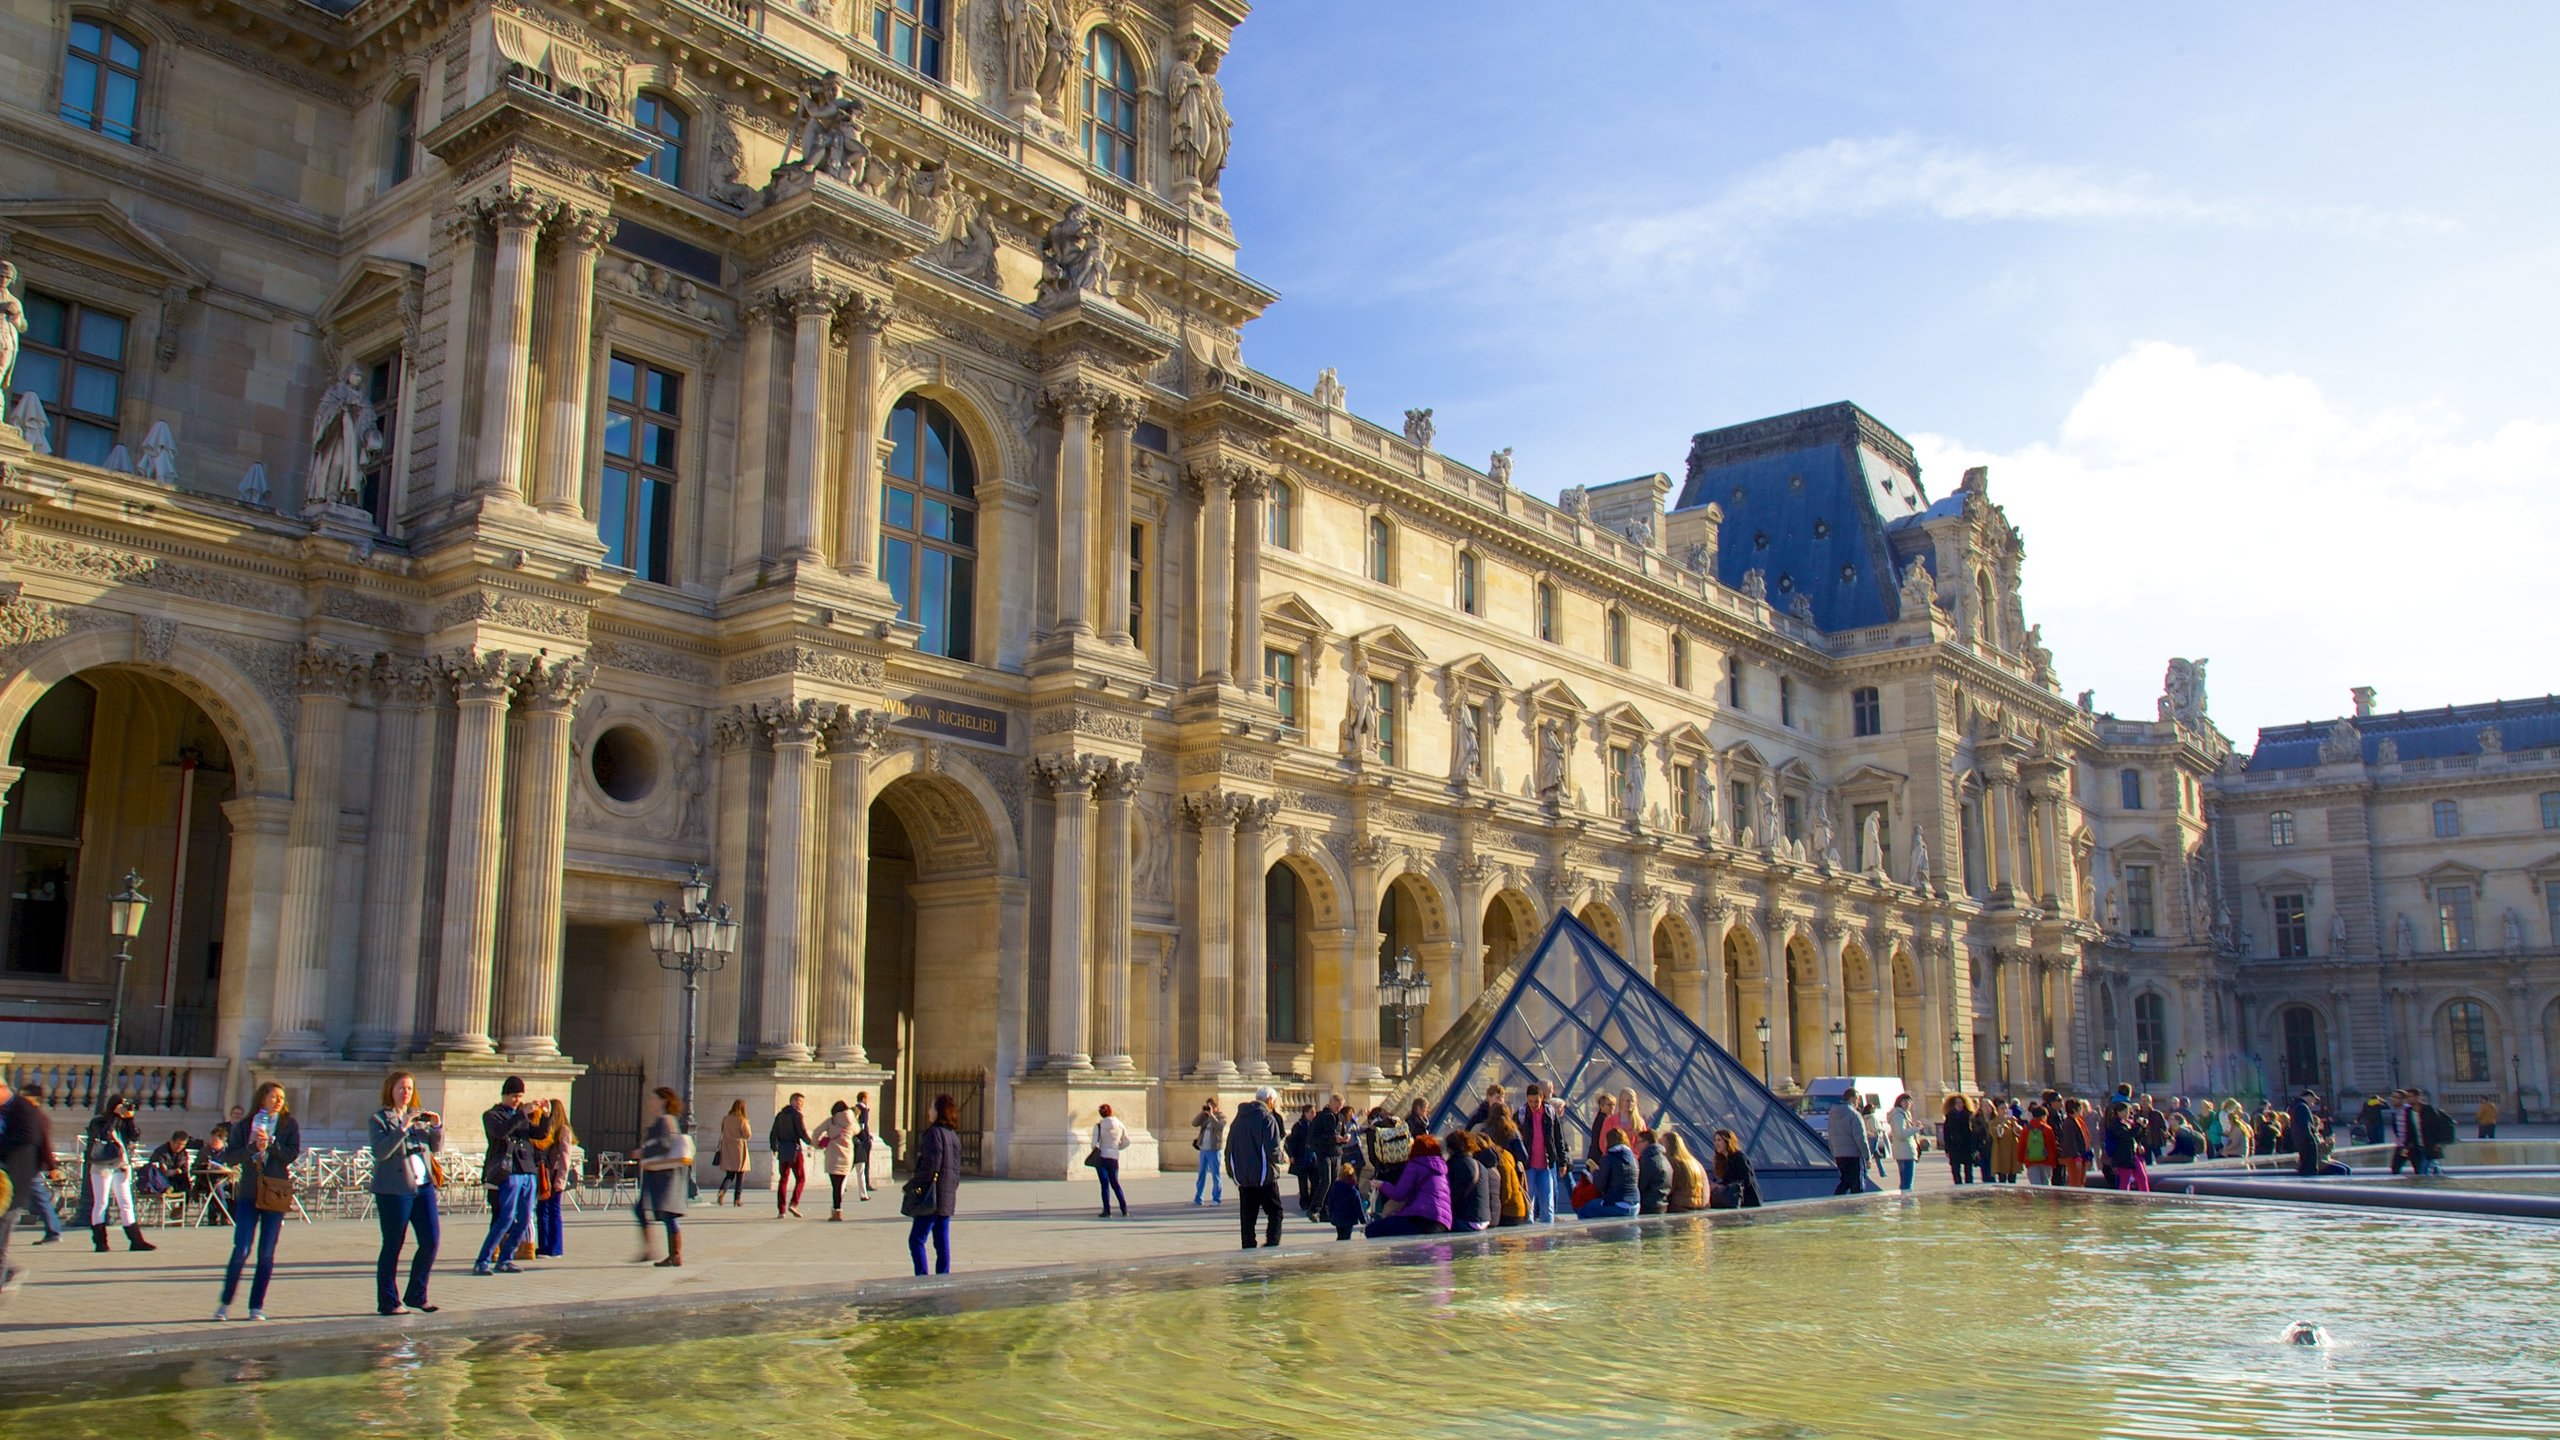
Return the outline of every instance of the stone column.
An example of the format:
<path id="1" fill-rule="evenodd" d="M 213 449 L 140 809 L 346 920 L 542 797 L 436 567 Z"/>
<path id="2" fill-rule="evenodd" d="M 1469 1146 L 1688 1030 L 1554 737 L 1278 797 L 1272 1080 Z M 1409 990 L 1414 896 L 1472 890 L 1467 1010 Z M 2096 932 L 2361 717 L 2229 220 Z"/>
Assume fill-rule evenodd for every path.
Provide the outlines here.
<path id="1" fill-rule="evenodd" d="M 1234 662 L 1236 682 L 1251 694 L 1261 693 L 1263 651 L 1260 600 L 1262 574 L 1261 556 L 1265 524 L 1263 508 L 1270 480 L 1260 473 L 1245 472 L 1234 485 L 1236 504 L 1234 540 L 1235 589 L 1234 610 Z M 1468 957 L 1461 955 L 1461 966 L 1464 970 Z M 1482 913 L 1475 918 L 1480 932 Z"/>
<path id="2" fill-rule="evenodd" d="M 1765 974 L 1764 1014 L 1771 1029 L 1765 1083 L 1773 1087 L 1794 1074 L 1796 1064 L 1789 979 L 1789 961 L 1782 937 L 1782 918 L 1774 909 L 1763 908 L 1758 915 Z"/>
<path id="3" fill-rule="evenodd" d="M 333 920 L 347 702 L 363 672 L 361 660 L 316 640 L 305 645 L 297 660 L 299 699 L 280 941 L 276 960 L 274 1006 L 265 1052 L 270 1058 L 324 1058 L 330 1054 L 325 1037 L 327 974 Z"/>
<path id="4" fill-rule="evenodd" d="M 1226 466 L 1212 463 L 1192 466 L 1187 481 L 1197 499 L 1200 565 L 1197 591 L 1200 681 L 1210 684 L 1227 684 L 1234 680 L 1230 615 L 1234 597 L 1233 472 Z"/>
<path id="5" fill-rule="evenodd" d="M 1985 877 L 1987 893 L 1996 896 L 2010 888 L 2014 880 L 2011 846 L 2012 822 L 2009 800 L 2010 786 L 2006 779 L 1994 778 L 1984 786 L 1982 795 L 1983 847 L 1987 873 Z"/>
<path id="6" fill-rule="evenodd" d="M 1097 1069 L 1125 1073 L 1134 1069 L 1130 1040 L 1132 797 L 1145 771 L 1140 762 L 1105 759 L 1097 768 L 1100 828 L 1097 842 L 1096 929 L 1092 951 L 1098 976 Z"/>
<path id="7" fill-rule="evenodd" d="M 1088 958 L 1092 910 L 1087 879 L 1089 813 L 1093 805 L 1098 763 L 1095 757 L 1060 753 L 1034 757 L 1034 776 L 1049 788 L 1053 797 L 1049 956 L 1048 1069 L 1062 1071 L 1091 1070 Z"/>
<path id="8" fill-rule="evenodd" d="M 502 854 L 500 843 L 505 784 L 504 748 L 506 711 L 517 661 L 504 650 L 462 653 L 447 661 L 458 705 L 433 1044 L 438 1052 L 485 1056 L 494 1050 L 488 1031 Z"/>
<path id="9" fill-rule="evenodd" d="M 795 705 L 777 704 L 762 716 L 773 748 L 763 889 L 765 924 L 762 1001 L 756 1054 L 760 1060 L 803 1063 L 812 1057 L 808 1039 L 809 991 L 803 919 L 808 909 L 807 898 L 817 879 L 811 866 L 815 815 L 814 766 L 822 716 L 815 700 L 804 700 Z"/>
<path id="10" fill-rule="evenodd" d="M 1343 933 L 1345 947 L 1339 967 L 1344 1056 L 1349 1080 L 1354 1083 L 1385 1079 L 1380 1057 L 1382 1040 L 1379 1010 L 1380 951 L 1383 939 L 1377 923 L 1383 892 L 1382 872 L 1388 848 L 1381 838 L 1368 837 L 1355 840 L 1351 848 L 1353 901 Z"/>
<path id="11" fill-rule="evenodd" d="M 1711 897 L 1701 906 L 1702 936 L 1699 985 L 1702 995 L 1692 1015 L 1719 1045 L 1732 1041 L 1724 938 L 1733 911 L 1728 901 Z"/>
<path id="12" fill-rule="evenodd" d="M 1093 635 L 1096 629 L 1090 614 L 1095 560 L 1092 542 L 1092 429 L 1104 393 L 1096 387 L 1076 381 L 1051 386 L 1044 397 L 1057 416 L 1060 430 L 1056 474 L 1052 492 L 1058 507 L 1058 554 L 1054 573 L 1056 632 L 1061 635 Z"/>
<path id="13" fill-rule="evenodd" d="M 1237 813 L 1224 791 L 1211 790 L 1182 797 L 1182 813 L 1196 833 L 1197 919 L 1195 934 L 1197 965 L 1195 1075 L 1223 1080 L 1237 1075 L 1231 1047 L 1231 1019 L 1235 1012 L 1233 990 L 1233 902 Z"/>
<path id="14" fill-rule="evenodd" d="M 550 226 L 555 245 L 553 314 L 547 362 L 545 420 L 535 486 L 536 503 L 543 511 L 579 519 L 587 458 L 594 277 L 599 250 L 614 234 L 616 223 L 604 210 L 563 209 Z"/>
<path id="15" fill-rule="evenodd" d="M 2048 996 L 2051 1009 L 2049 1037 L 2056 1050 L 2051 1072 L 2059 1082 L 2075 1081 L 2078 1071 L 2078 1047 L 2076 1041 L 2076 1001 L 2080 962 L 2077 955 L 2065 954 L 2055 959 L 2048 983 Z"/>
<path id="16" fill-rule="evenodd" d="M 785 532 L 782 559 L 792 563 L 814 563 L 821 558 L 818 541 L 819 490 L 818 475 L 823 448 L 824 397 L 823 392 L 829 322 L 841 294 L 826 288 L 810 288 L 788 297 L 786 303 L 794 320 L 789 426 L 785 468 Z"/>
<path id="17" fill-rule="evenodd" d="M 1101 511 L 1103 570 L 1101 631 L 1110 644 L 1125 646 L 1134 642 L 1129 628 L 1132 432 L 1139 416 L 1139 404 L 1123 397 L 1110 396 L 1096 413 L 1102 442 Z"/>
<path id="18" fill-rule="evenodd" d="M 420 845 L 432 767 L 421 762 L 426 715 L 437 677 L 425 663 L 377 665 L 373 678 L 378 707 L 368 829 L 357 1022 L 347 1053 L 357 1060 L 386 1060 L 407 1047 L 414 1033 L 417 974 L 426 857 Z"/>
<path id="19" fill-rule="evenodd" d="M 1277 800 L 1239 797 L 1235 803 L 1236 839 L 1234 880 L 1236 1029 L 1235 1044 L 1237 1062 L 1245 1078 L 1268 1078 L 1269 1015 L 1266 896 L 1266 876 L 1270 865 L 1266 853 L 1267 826 L 1279 808 Z"/>
<path id="20" fill-rule="evenodd" d="M 771 419 L 776 408 L 773 368 L 775 307 L 761 301 L 743 305 L 738 320 L 743 337 L 738 414 L 740 418 L 732 489 L 730 550 L 725 571 L 736 585 L 752 584 L 761 577 L 768 533 Z"/>
<path id="21" fill-rule="evenodd" d="M 876 710 L 843 711 L 827 734 L 829 761 L 826 849 L 830 868 L 825 889 L 817 1031 L 817 1059 L 829 1065 L 860 1066 L 868 1063 L 863 1040 L 868 901 L 869 767 L 887 733 L 887 717 Z"/>
<path id="22" fill-rule="evenodd" d="M 477 471 L 480 488 L 521 499 L 534 281 L 535 245 L 541 228 L 561 206 L 557 200 L 517 186 L 481 202 L 481 212 L 495 228 L 496 242 L 479 418 Z"/>
<path id="23" fill-rule="evenodd" d="M 895 311 L 888 299 L 857 294 L 850 297 L 839 314 L 849 349 L 841 408 L 842 505 L 837 544 L 837 564 L 844 574 L 871 577 L 877 570 L 878 532 L 879 453 L 884 426 L 879 397 L 881 336 Z"/>
<path id="24" fill-rule="evenodd" d="M 1472 859 L 1459 867 L 1456 924 L 1457 945 L 1453 971 L 1452 1015 L 1463 1015 L 1483 991 L 1485 950 L 1483 935 L 1484 916 L 1488 900 L 1487 887 L 1501 874 L 1498 866 L 1480 859 Z"/>
<path id="25" fill-rule="evenodd" d="M 540 1059 L 557 1057 L 562 970 L 563 919 L 562 906 L 571 729 L 575 705 L 595 676 L 593 666 L 579 657 L 528 665 L 519 682 L 522 715 L 517 786 L 509 796 L 509 821 L 505 837 L 507 876 L 504 953 L 499 992 L 498 1035 L 505 1054 Z"/>
<path id="26" fill-rule="evenodd" d="M 1849 928 L 1845 921 L 1826 917 L 1816 923 L 1817 954 L 1822 986 L 1822 1051 L 1819 1060 L 1824 1064 L 1838 1064 L 1841 1068 L 1837 1073 L 1854 1073 L 1849 1064 L 1847 1021 L 1849 999 L 1843 947 Z M 1835 1023 L 1842 1027 L 1838 1052 L 1832 1050 L 1831 1027 Z"/>

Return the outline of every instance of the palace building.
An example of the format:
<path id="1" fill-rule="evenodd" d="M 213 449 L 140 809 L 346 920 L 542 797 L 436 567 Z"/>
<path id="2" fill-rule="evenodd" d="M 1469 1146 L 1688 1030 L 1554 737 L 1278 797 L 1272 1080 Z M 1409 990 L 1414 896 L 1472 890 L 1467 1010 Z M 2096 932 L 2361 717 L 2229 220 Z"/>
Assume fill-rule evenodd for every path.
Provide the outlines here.
<path id="1" fill-rule="evenodd" d="M 194 1123 L 275 1076 L 319 1135 L 355 1128 L 394 1064 L 455 1117 L 487 1105 L 506 1073 L 576 1099 L 594 1145 L 635 1130 L 641 1090 L 682 1072 L 685 992 L 649 947 L 648 917 L 699 866 L 741 940 L 698 1006 L 698 1110 L 877 1092 L 895 1129 L 937 1090 L 962 1097 L 971 1164 L 1008 1175 L 1067 1175 L 1100 1102 L 1132 1119 L 1140 1163 L 1211 1094 L 1272 1083 L 1373 1095 L 1567 909 L 1769 1082 L 1900 1071 L 1920 1096 L 2130 1075 L 2230 1086 L 2265 1038 L 2273 981 L 2240 998 L 2215 896 L 2261 883 L 2205 826 L 2229 745 L 2206 717 L 2202 666 L 2173 661 L 2157 719 L 2118 720 L 2069 701 L 2018 595 L 2026 550 L 1978 470 L 1933 491 L 1899 435 L 1847 403 L 1704 432 L 1673 473 L 1587 484 L 1439 454 L 1427 408 L 1373 425 L 1329 370 L 1305 390 L 1251 368 L 1242 337 L 1276 295 L 1242 273 L 1220 189 L 1230 124 L 1217 79 L 1243 0 L 362 0 L 7 0 L 0 250 L 22 318 L 0 451 L 0 730 L 8 749 L 0 1049 L 71 1107 L 93 1095 L 106 1003 L 124 974 L 117 1084 Z M 153 905 L 122 966 L 105 917 L 130 871 Z M 1380 1005 L 1380 970 L 1407 955 L 1433 985 L 1420 1016 Z"/>

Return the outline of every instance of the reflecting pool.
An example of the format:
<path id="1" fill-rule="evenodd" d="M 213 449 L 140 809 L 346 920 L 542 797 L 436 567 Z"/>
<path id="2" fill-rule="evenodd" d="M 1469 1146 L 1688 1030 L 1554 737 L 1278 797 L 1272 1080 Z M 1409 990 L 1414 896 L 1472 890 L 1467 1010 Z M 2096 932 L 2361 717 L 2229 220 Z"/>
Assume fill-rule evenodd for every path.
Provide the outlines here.
<path id="1" fill-rule="evenodd" d="M 2532 1225 L 2264 1207 L 2091 1201 L 1980 1192 L 1789 1220 L 1612 1228 L 1578 1240 L 1370 1250 L 1359 1264 L 1286 1266 L 1262 1278 L 1183 1284 L 1162 1271 L 1011 1302 L 964 1301 L 660 1323 L 569 1338 L 443 1339 L 321 1355 L 198 1362 L 62 1391 L 0 1390 L 8 1433 L 42 1437 L 249 1436 L 1050 1436 L 1721 1437 L 1800 1440 L 1837 1436 L 2507 1436 L 2560 1433 L 2560 1234 Z M 2327 1331 L 2323 1349 L 2280 1343 L 2297 1319 Z"/>

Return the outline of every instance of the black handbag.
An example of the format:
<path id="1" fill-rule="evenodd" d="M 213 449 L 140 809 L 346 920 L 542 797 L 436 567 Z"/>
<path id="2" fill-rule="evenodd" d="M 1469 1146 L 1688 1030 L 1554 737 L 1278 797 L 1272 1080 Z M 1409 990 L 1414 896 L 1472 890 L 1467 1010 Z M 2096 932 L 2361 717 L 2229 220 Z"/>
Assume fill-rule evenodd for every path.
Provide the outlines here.
<path id="1" fill-rule="evenodd" d="M 938 1186 L 932 1176 L 911 1177 L 904 1187 L 900 1208 L 901 1214 L 911 1218 L 929 1217 L 936 1214 L 938 1199 Z"/>

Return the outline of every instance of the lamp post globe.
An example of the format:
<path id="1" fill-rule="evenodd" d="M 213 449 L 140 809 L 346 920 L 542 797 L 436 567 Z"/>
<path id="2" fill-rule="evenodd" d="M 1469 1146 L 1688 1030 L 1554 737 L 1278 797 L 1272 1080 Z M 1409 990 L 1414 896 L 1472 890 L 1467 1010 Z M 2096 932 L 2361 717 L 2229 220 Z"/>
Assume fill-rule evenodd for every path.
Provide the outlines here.
<path id="1" fill-rule="evenodd" d="M 131 958 L 130 945 L 143 928 L 151 901 L 141 891 L 141 877 L 136 869 L 129 868 L 121 889 L 109 899 L 108 929 L 117 942 L 116 965 L 109 1013 L 94 1088 L 95 1114 L 105 1115 L 116 1092 L 114 1081 L 114 1057 L 119 1039 L 127 969 Z M 82 1195 L 90 1195 L 91 1146 L 83 1144 Z"/>
<path id="2" fill-rule="evenodd" d="M 1771 1027 L 1767 1018 L 1764 1014 L 1755 1021 L 1754 1032 L 1763 1053 L 1762 1079 L 1765 1085 L 1771 1082 L 1770 1068 L 1771 1064 Z"/>
<path id="3" fill-rule="evenodd" d="M 1907 1053 L 1909 1046 L 1909 1036 L 1904 1028 L 1897 1026 L 1894 1035 L 1894 1039 L 1897 1061 L 1897 1076 L 1907 1081 Z"/>
<path id="4" fill-rule="evenodd" d="M 1835 1074 L 1845 1072 L 1845 1026 L 1843 1022 L 1835 1020 L 1830 1027 L 1830 1036 L 1835 1050 Z"/>
<path id="5" fill-rule="evenodd" d="M 690 1133 L 694 1124 L 699 993 L 702 976 L 722 970 L 737 947 L 739 926 L 724 903 L 715 909 L 710 904 L 710 887 L 697 864 L 680 887 L 680 909 L 671 913 L 663 900 L 654 902 L 646 926 L 650 946 L 661 968 L 681 976 L 685 995 L 680 1082 L 686 1132 Z M 696 1193 L 690 1166 L 686 1178 L 688 1196 Z"/>

